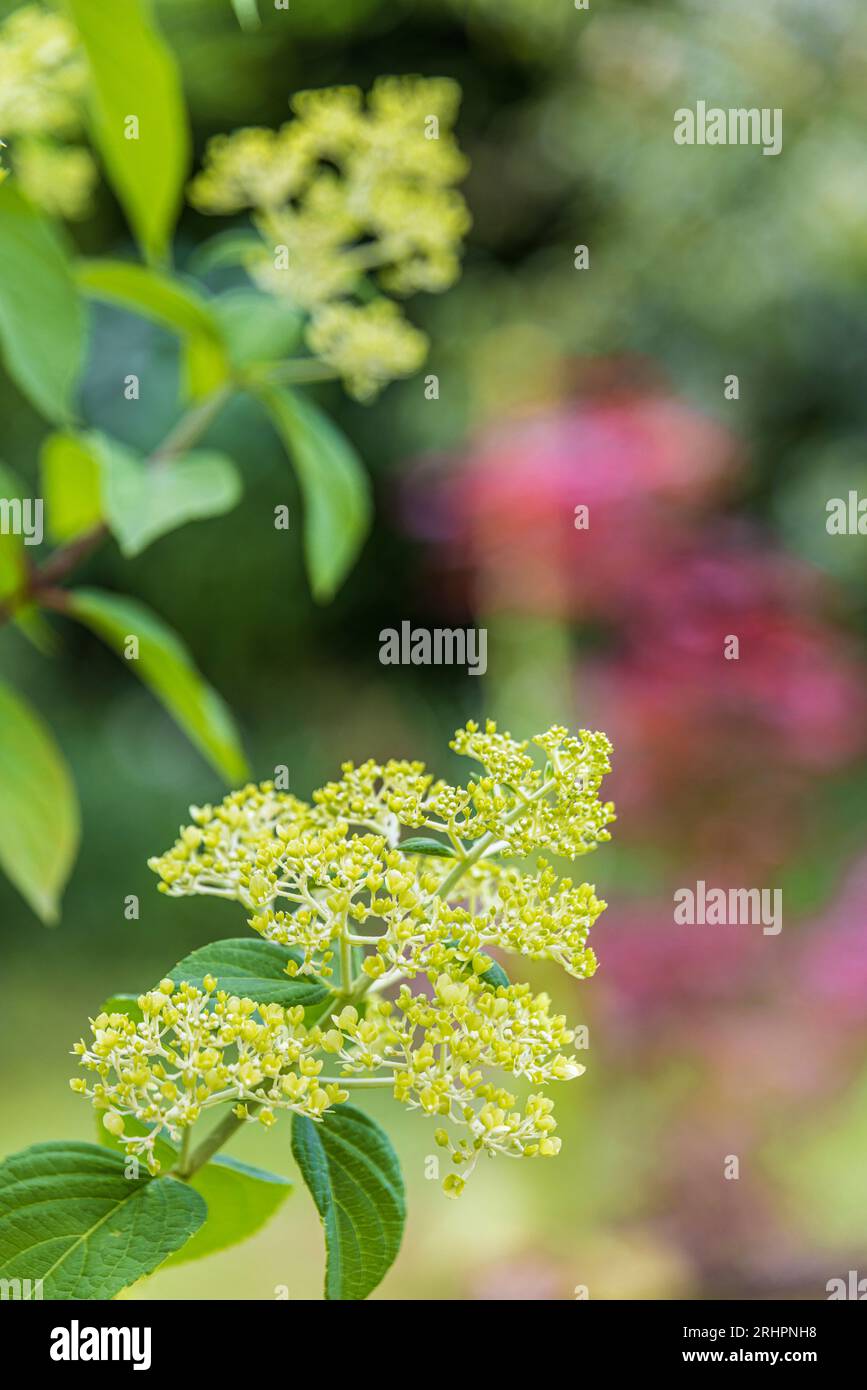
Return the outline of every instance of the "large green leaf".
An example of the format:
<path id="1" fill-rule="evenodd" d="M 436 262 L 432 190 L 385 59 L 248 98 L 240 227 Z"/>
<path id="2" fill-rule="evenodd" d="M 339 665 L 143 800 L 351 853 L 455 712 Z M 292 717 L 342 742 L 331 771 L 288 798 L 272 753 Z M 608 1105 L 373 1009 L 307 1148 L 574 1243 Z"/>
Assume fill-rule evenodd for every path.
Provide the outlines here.
<path id="1" fill-rule="evenodd" d="M 172 53 L 154 25 L 149 0 L 67 0 L 90 64 L 91 113 L 94 136 L 113 186 L 147 259 L 160 259 L 166 250 L 178 211 L 189 161 L 190 141 L 180 78 Z M 137 138 L 128 138 L 132 128 L 127 118 L 135 117 L 138 123 Z"/>
<path id="2" fill-rule="evenodd" d="M 405 1218 L 404 1186 L 398 1160 L 385 1133 L 369 1116 L 345 1103 L 330 1111 L 320 1123 L 298 1115 L 293 1116 L 292 1150 L 323 1222 L 327 1254 L 325 1297 L 330 1300 L 356 1300 L 366 1298 L 379 1284 L 398 1255 Z"/>
<path id="3" fill-rule="evenodd" d="M 0 1166 L 0 1278 L 43 1280 L 42 1293 L 45 1299 L 91 1300 L 109 1299 L 155 1269 L 197 1231 L 207 1216 L 204 1198 L 190 1186 L 170 1177 L 126 1179 L 123 1157 L 94 1144 L 54 1141 L 35 1145 L 6 1159 Z"/>
<path id="4" fill-rule="evenodd" d="M 43 416 L 54 421 L 66 421 L 72 413 L 73 394 L 83 362 L 85 338 L 84 309 L 63 244 L 49 222 L 24 200 L 7 179 L 0 187 L 0 346 L 5 364 L 11 377 Z"/>
<path id="5" fill-rule="evenodd" d="M 197 671 L 189 652 L 178 636 L 146 607 L 132 599 L 92 589 L 78 589 L 69 593 L 65 611 L 92 630 L 123 656 L 130 636 L 138 639 L 138 659 L 128 661 L 130 667 L 151 690 L 210 763 L 233 785 L 249 776 L 247 766 L 233 719 L 222 699 Z"/>
<path id="6" fill-rule="evenodd" d="M 230 993 L 252 998 L 261 1003 L 277 1003 L 285 1007 L 300 1005 L 305 1007 L 325 1001 L 331 992 L 318 978 L 309 976 L 289 977 L 284 970 L 289 960 L 300 961 L 301 953 L 296 949 L 253 938 L 239 938 L 219 941 L 198 949 L 181 960 L 168 974 L 177 983 L 184 981 L 201 989 L 204 976 L 211 975 L 217 979 L 220 987 Z"/>
<path id="7" fill-rule="evenodd" d="M 0 683 L 0 866 L 40 918 L 46 922 L 55 922 L 59 915 L 59 898 L 74 862 L 80 830 L 78 801 L 69 768 L 49 729 L 17 693 Z"/>
<path id="8" fill-rule="evenodd" d="M 139 554 L 156 539 L 193 520 L 224 514 L 238 504 L 242 489 L 242 482 L 236 466 L 228 456 L 209 450 L 190 451 L 182 456 L 150 464 L 118 441 L 103 435 L 91 435 L 91 439 L 101 467 L 103 505 L 108 525 L 124 554 L 129 557 Z"/>
<path id="9" fill-rule="evenodd" d="M 92 442 L 72 432 L 60 432 L 49 435 L 43 443 L 40 460 L 41 487 L 47 513 L 46 522 L 51 538 L 58 543 L 74 540 L 100 523 L 102 519 L 101 480 L 100 464 Z"/>
<path id="10" fill-rule="evenodd" d="M 243 1163 L 227 1156 L 219 1155 L 197 1172 L 189 1181 L 189 1185 L 199 1193 L 207 1205 L 208 1220 L 194 1237 L 169 1258 L 166 1265 L 176 1265 L 198 1259 L 246 1240 L 265 1225 L 292 1191 L 292 1183 L 286 1178 Z"/>
<path id="11" fill-rule="evenodd" d="M 354 564 L 368 531 L 371 517 L 370 487 L 364 468 L 353 446 L 328 417 L 305 397 L 283 389 L 260 388 L 259 393 L 294 463 L 304 501 L 304 546 L 308 572 L 314 597 L 322 603 L 331 599 Z"/>

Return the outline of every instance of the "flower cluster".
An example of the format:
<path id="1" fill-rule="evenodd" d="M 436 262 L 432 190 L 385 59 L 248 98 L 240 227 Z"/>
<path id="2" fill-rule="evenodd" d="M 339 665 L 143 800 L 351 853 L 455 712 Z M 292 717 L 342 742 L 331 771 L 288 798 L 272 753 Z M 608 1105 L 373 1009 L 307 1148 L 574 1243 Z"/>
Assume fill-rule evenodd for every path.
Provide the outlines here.
<path id="1" fill-rule="evenodd" d="M 73 1078 L 71 1089 L 88 1097 L 103 1114 L 103 1125 L 134 1154 L 144 1156 L 152 1173 L 161 1169 L 155 1146 L 163 1135 L 177 1142 L 204 1110 L 231 1101 L 239 1118 L 254 1118 L 266 1126 L 273 1124 L 277 1107 L 320 1119 L 329 1107 L 348 1099 L 348 1093 L 335 1083 L 319 1083 L 323 1062 L 314 1055 L 324 1047 L 320 1029 L 304 1027 L 304 1007 L 285 1009 L 277 1004 L 264 1005 L 220 991 L 214 977 L 205 977 L 204 990 L 168 979 L 136 1001 L 143 1018 L 137 1022 L 125 1013 L 102 1014 L 92 1020 L 92 1041 L 80 1041 L 73 1049 L 85 1069 L 96 1077 L 90 1087 L 84 1077 Z M 133 1117 L 145 1132 L 125 1137 L 126 1117 Z"/>
<path id="2" fill-rule="evenodd" d="M 72 219 L 85 214 L 97 173 L 87 150 L 71 143 L 83 132 L 84 92 L 88 76 L 85 58 L 74 27 L 64 18 L 32 4 L 13 12 L 0 27 L 0 136 L 12 142 L 11 159 L 16 179 L 29 198 L 50 213 Z"/>
<path id="3" fill-rule="evenodd" d="M 261 242 L 244 261 L 255 282 L 269 292 L 287 298 L 309 315 L 307 339 L 310 350 L 339 374 L 355 397 L 370 400 L 388 381 L 414 373 L 426 356 L 427 339 L 407 321 L 390 296 L 446 290 L 458 277 L 460 245 L 471 221 L 463 199 L 451 186 L 465 174 L 466 164 L 451 133 L 459 102 L 459 88 L 448 79 L 380 78 L 373 86 L 366 106 L 360 89 L 345 87 L 298 93 L 291 102 L 295 118 L 277 131 L 251 128 L 211 140 L 202 170 L 190 187 L 191 202 L 204 213 L 229 214 L 250 208 Z M 369 281 L 375 274 L 379 294 Z"/>
<path id="4" fill-rule="evenodd" d="M 349 763 L 307 803 L 267 782 L 231 793 L 219 806 L 196 807 L 172 849 L 150 861 L 162 891 L 174 896 L 201 894 L 235 899 L 250 912 L 249 923 L 264 939 L 292 949 L 284 964 L 287 976 L 314 975 L 332 990 L 313 1027 L 305 1027 L 303 1011 L 229 997 L 209 978 L 204 990 L 168 982 L 140 1000 L 143 1023 L 106 1015 L 94 1020 L 95 1043 L 79 1047 L 84 1065 L 101 1077 L 89 1093 L 117 1134 L 127 1113 L 150 1129 L 149 1140 L 129 1139 L 130 1147 L 142 1147 L 164 1129 L 174 1138 L 206 1106 L 231 1100 L 268 1125 L 281 1107 L 318 1119 L 359 1085 L 383 1085 L 408 1108 L 440 1119 L 437 1139 L 455 1163 L 444 1190 L 456 1196 L 481 1153 L 536 1157 L 554 1156 L 559 1148 L 551 1100 L 536 1089 L 522 1102 L 489 1078 L 497 1070 L 534 1089 L 579 1076 L 584 1069 L 568 1050 L 574 1035 L 562 1016 L 551 1014 L 549 997 L 510 981 L 488 949 L 556 963 L 576 979 L 589 977 L 597 964 L 586 937 L 605 906 L 590 885 L 559 874 L 545 857 L 552 852 L 574 859 L 608 838 L 614 808 L 598 798 L 611 747 L 603 734 L 582 731 L 577 738 L 558 726 L 525 743 L 472 722 L 456 733 L 451 748 L 479 764 L 480 772 L 463 786 L 437 781 L 416 761 Z M 331 1058 L 332 1076 L 321 1076 L 322 1054 Z M 455 1141 L 443 1124 L 464 1130 Z"/>

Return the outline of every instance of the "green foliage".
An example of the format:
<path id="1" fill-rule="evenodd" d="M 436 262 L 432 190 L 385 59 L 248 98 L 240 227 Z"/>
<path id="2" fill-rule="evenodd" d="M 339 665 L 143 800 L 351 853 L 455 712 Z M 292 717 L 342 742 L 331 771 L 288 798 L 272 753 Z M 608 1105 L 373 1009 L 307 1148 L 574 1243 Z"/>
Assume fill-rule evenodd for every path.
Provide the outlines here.
<path id="1" fill-rule="evenodd" d="M 193 520 L 224 514 L 237 506 L 242 490 L 241 476 L 230 458 L 214 451 L 194 451 L 148 466 L 147 461 L 117 441 L 95 434 L 91 439 L 101 467 L 103 502 L 107 524 L 117 539 L 123 554 L 129 557 L 137 555 L 158 538 Z"/>
<path id="2" fill-rule="evenodd" d="M 266 1224 L 292 1192 L 292 1183 L 286 1178 L 246 1164 L 227 1156 L 219 1155 L 190 1178 L 190 1185 L 207 1203 L 208 1219 L 198 1232 L 166 1261 L 167 1266 L 177 1265 L 201 1258 L 244 1241 Z"/>
<path id="3" fill-rule="evenodd" d="M 370 490 L 366 474 L 354 448 L 327 416 L 308 400 L 293 391 L 273 389 L 259 392 L 294 464 L 304 500 L 304 544 L 307 567 L 313 594 L 321 603 L 331 599 L 355 561 L 369 529 L 371 513 Z"/>
<path id="4" fill-rule="evenodd" d="M 455 852 L 453 847 L 444 842 L 436 840 L 430 837 L 419 836 L 407 838 L 402 844 L 402 850 L 407 853 L 413 853 L 428 856 L 447 858 L 455 858 Z"/>
<path id="5" fill-rule="evenodd" d="M 382 1280 L 399 1252 L 405 1219 L 405 1195 L 399 1164 L 386 1134 L 365 1112 L 345 1104 L 327 1115 L 319 1126 L 303 1116 L 293 1116 L 292 1151 L 322 1219 L 327 1251 L 325 1298 L 331 1300 L 357 1300 L 366 1298 Z"/>
<path id="6" fill-rule="evenodd" d="M 178 211 L 188 166 L 190 142 L 187 116 L 176 62 L 152 22 L 148 0 L 126 0 L 123 5 L 105 4 L 103 0 L 69 0 L 69 8 L 86 51 L 91 73 L 91 116 L 94 138 L 114 188 L 148 260 L 164 259 Z M 136 117 L 139 128 L 132 139 L 128 117 Z"/>
<path id="7" fill-rule="evenodd" d="M 0 1165 L 0 1278 L 42 1280 L 45 1299 L 107 1299 L 151 1272 L 198 1231 L 208 1212 L 201 1194 L 172 1177 L 127 1179 L 123 1157 L 93 1144 L 48 1141 L 11 1156 Z"/>
<path id="8" fill-rule="evenodd" d="M 74 861 L 80 830 L 78 800 L 67 764 L 47 727 L 19 695 L 0 683 L 0 865 L 43 922 L 55 922 L 59 914 L 59 898 Z"/>
<path id="9" fill-rule="evenodd" d="M 74 391 L 83 360 L 85 320 L 82 305 L 63 243 L 51 225 L 6 181 L 0 188 L 0 343 L 7 371 L 38 411 L 53 421 L 64 422 L 72 416 Z"/>
<path id="10" fill-rule="evenodd" d="M 224 702 L 197 670 L 189 652 L 177 635 L 148 609 L 135 600 L 83 587 L 70 593 L 65 611 L 93 631 L 121 655 L 125 655 L 130 636 L 138 640 L 138 657 L 130 660 L 131 668 L 152 691 L 215 769 L 229 780 L 246 777 L 247 769 L 238 731 Z"/>
<path id="11" fill-rule="evenodd" d="M 177 982 L 185 981 L 201 988 L 206 976 L 212 975 L 218 978 L 222 987 L 232 994 L 252 997 L 263 1004 L 277 1003 L 284 1007 L 316 1005 L 328 999 L 331 993 L 327 986 L 308 974 L 295 980 L 286 976 L 286 966 L 289 961 L 300 962 L 301 952 L 274 943 L 241 938 L 220 941 L 194 951 L 178 963 L 168 976 Z"/>
<path id="12" fill-rule="evenodd" d="M 83 437 L 71 432 L 58 432 L 48 436 L 43 444 L 40 459 L 41 488 L 46 507 L 46 521 L 51 538 L 56 542 L 68 542 L 76 539 L 98 525 L 103 518 L 100 465 L 91 444 Z"/>

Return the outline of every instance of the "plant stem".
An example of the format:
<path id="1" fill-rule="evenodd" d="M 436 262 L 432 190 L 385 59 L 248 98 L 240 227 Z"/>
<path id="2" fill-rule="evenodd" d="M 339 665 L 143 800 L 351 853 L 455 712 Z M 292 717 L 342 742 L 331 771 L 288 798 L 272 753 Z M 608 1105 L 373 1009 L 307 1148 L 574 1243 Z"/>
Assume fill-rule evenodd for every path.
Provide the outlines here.
<path id="1" fill-rule="evenodd" d="M 245 1121 L 234 1114 L 231 1110 L 215 1127 L 194 1151 L 185 1164 L 179 1164 L 175 1171 L 179 1177 L 189 1178 L 208 1162 L 211 1158 L 235 1133 Z M 258 1106 L 254 1104 L 248 1106 L 248 1112 L 252 1113 Z"/>

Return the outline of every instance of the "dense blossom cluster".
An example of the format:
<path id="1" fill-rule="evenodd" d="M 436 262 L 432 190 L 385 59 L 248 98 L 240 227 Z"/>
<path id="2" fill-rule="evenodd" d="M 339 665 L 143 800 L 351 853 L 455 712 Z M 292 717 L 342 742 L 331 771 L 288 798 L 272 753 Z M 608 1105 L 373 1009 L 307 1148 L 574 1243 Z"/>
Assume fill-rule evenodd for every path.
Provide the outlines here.
<path id="1" fill-rule="evenodd" d="M 21 187 L 31 200 L 49 212 L 67 218 L 77 218 L 86 213 L 96 175 L 94 164 L 87 150 L 73 143 L 83 132 L 84 96 L 89 71 L 74 26 L 62 16 L 32 4 L 12 12 L 0 28 L 0 138 L 10 145 L 12 168 Z"/>
<path id="2" fill-rule="evenodd" d="M 324 1048 L 320 1029 L 304 1027 L 304 1007 L 285 1009 L 277 1004 L 264 1005 L 219 991 L 214 977 L 206 977 L 204 990 L 168 979 L 136 1001 L 143 1017 L 138 1023 L 126 1013 L 101 1014 L 92 1021 L 92 1040 L 74 1046 L 82 1066 L 96 1078 L 90 1087 L 84 1077 L 71 1080 L 72 1089 L 91 1098 L 97 1108 L 104 1111 L 103 1123 L 133 1154 L 144 1156 L 152 1172 L 160 1171 L 155 1145 L 162 1136 L 177 1141 L 207 1108 L 232 1101 L 240 1117 L 254 1116 L 261 1124 L 272 1125 L 277 1106 L 319 1119 L 330 1106 L 347 1099 L 349 1094 L 334 1082 L 323 1086 L 318 1079 L 324 1063 L 314 1055 Z M 143 1135 L 124 1136 L 126 1115 L 147 1128 Z"/>
<path id="3" fill-rule="evenodd" d="M 309 314 L 308 343 L 315 355 L 334 368 L 359 399 L 369 399 L 390 380 L 415 372 L 426 356 L 427 341 L 386 295 L 445 291 L 459 275 L 459 250 L 470 221 L 466 205 L 452 185 L 464 175 L 467 165 L 451 133 L 460 97 L 458 86 L 447 79 L 379 78 L 365 103 L 359 88 L 343 87 L 297 93 L 291 102 L 295 118 L 278 130 L 248 128 L 210 141 L 203 169 L 190 186 L 191 202 L 203 212 L 228 215 L 249 208 L 263 242 L 245 260 L 253 279 L 268 292 L 286 297 Z M 369 274 L 375 274 L 380 293 L 372 292 Z"/>
<path id="4" fill-rule="evenodd" d="M 457 1196 L 480 1153 L 551 1157 L 559 1148 L 551 1099 L 534 1090 L 523 1103 L 490 1080 L 490 1071 L 501 1071 L 533 1088 L 576 1077 L 585 1069 L 568 1049 L 575 1035 L 544 994 L 533 995 L 528 984 L 511 984 L 487 948 L 557 963 L 576 979 L 592 975 L 596 963 L 586 936 L 605 906 L 591 886 L 555 872 L 546 855 L 577 858 L 608 838 L 614 808 L 598 798 L 611 747 L 604 735 L 583 730 L 577 738 L 558 726 L 522 744 L 489 723 L 482 729 L 472 722 L 456 733 L 451 748 L 481 765 L 478 775 L 459 787 L 435 780 L 419 762 L 345 764 L 340 779 L 318 790 L 309 804 L 267 782 L 229 794 L 219 806 L 191 807 L 192 820 L 168 852 L 149 861 L 168 895 L 206 894 L 236 900 L 250 912 L 249 924 L 266 939 L 293 948 L 286 975 L 312 975 L 333 985 L 330 998 L 305 1025 L 304 1011 L 229 997 L 209 978 L 204 991 L 168 982 L 139 1001 L 145 1021 L 103 1015 L 94 1021 L 94 1044 L 79 1047 L 84 1065 L 101 1079 L 87 1092 L 118 1134 L 126 1115 L 173 1138 L 206 1107 L 230 1100 L 267 1125 L 281 1107 L 318 1119 L 359 1084 L 388 1086 L 405 1106 L 441 1120 L 436 1142 L 449 1149 L 455 1166 L 444 1189 Z M 532 865 L 508 865 L 506 857 L 532 858 Z M 464 1130 L 455 1141 L 445 1124 Z M 323 1054 L 333 1075 L 322 1076 Z M 410 832 L 435 831 L 437 840 Z"/>

